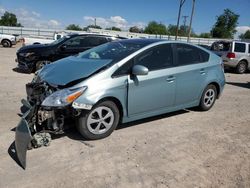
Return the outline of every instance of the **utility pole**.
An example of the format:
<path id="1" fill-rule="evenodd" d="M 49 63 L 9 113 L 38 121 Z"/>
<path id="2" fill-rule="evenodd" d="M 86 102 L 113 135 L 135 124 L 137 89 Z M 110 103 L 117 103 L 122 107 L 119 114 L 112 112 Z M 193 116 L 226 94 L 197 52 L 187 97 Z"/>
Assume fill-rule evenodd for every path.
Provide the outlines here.
<path id="1" fill-rule="evenodd" d="M 192 28 L 192 22 L 194 13 L 195 5 L 195 0 L 193 0 L 192 7 L 192 11 L 190 20 L 189 31 L 187 41 L 188 43 L 190 41 L 190 37 Z"/>
<path id="2" fill-rule="evenodd" d="M 185 37 L 187 33 L 186 26 L 187 18 L 190 16 L 182 16 L 184 20 L 183 21 L 184 29 L 185 35 Z"/>
<path id="3" fill-rule="evenodd" d="M 176 33 L 175 40 L 177 40 L 178 34 L 179 24 L 181 12 L 182 7 L 185 2 L 185 0 L 180 0 L 179 10 L 178 15 L 177 24 Z"/>

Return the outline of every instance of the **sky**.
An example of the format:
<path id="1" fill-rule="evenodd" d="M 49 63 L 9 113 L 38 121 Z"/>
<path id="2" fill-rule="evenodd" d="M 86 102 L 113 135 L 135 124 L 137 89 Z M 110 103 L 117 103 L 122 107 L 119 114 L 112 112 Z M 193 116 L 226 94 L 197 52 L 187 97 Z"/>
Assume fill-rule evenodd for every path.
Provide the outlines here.
<path id="1" fill-rule="evenodd" d="M 73 1 L 60 0 L 0 0 L 0 17 L 6 11 L 8 11 L 16 14 L 19 22 L 26 27 L 50 28 L 57 29 L 62 29 L 71 24 L 77 24 L 82 27 L 94 23 L 95 17 L 98 26 L 99 25 L 104 28 L 114 26 L 119 27 L 124 30 L 128 30 L 129 27 L 133 26 L 144 27 L 151 21 L 156 21 L 166 25 L 172 24 L 176 24 L 179 5 L 179 0 L 98 0 L 71 0 Z M 192 27 L 196 33 L 209 32 L 216 21 L 216 16 L 222 14 L 224 9 L 228 8 L 240 15 L 237 29 L 239 33 L 243 33 L 248 29 L 250 29 L 250 0 L 196 0 L 195 12 Z M 189 23 L 191 12 L 192 0 L 186 0 L 182 12 L 182 16 L 189 16 L 186 23 Z M 183 24 L 183 18 L 181 18 L 181 24 Z"/>

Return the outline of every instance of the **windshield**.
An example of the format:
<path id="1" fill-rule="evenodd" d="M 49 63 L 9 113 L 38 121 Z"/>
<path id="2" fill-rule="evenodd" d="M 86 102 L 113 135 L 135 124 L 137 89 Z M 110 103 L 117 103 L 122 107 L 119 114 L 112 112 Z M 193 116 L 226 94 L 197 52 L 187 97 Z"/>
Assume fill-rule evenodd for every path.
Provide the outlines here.
<path id="1" fill-rule="evenodd" d="M 69 36 L 65 36 L 56 40 L 49 44 L 54 45 L 59 44 L 61 42 L 68 38 L 69 38 Z"/>
<path id="2" fill-rule="evenodd" d="M 99 60 L 111 60 L 109 61 L 113 64 L 121 60 L 129 55 L 145 46 L 145 44 L 137 44 L 130 42 L 114 41 L 116 42 L 113 42 L 107 43 L 91 49 L 83 52 L 78 55 L 79 58 L 85 59 L 89 59 L 94 60 L 94 59 Z"/>

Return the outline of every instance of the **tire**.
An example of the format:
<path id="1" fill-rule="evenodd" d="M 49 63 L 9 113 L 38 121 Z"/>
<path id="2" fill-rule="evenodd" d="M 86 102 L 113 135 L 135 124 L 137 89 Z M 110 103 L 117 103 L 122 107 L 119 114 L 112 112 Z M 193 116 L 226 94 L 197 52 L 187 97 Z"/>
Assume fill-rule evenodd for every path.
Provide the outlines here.
<path id="1" fill-rule="evenodd" d="M 91 111 L 89 111 L 86 113 L 82 113 L 77 121 L 76 125 L 78 130 L 82 136 L 86 139 L 93 140 L 101 139 L 106 137 L 110 135 L 116 128 L 119 122 L 120 116 L 119 110 L 118 109 L 115 103 L 111 101 L 104 101 L 94 106 Z"/>
<path id="2" fill-rule="evenodd" d="M 34 72 L 42 68 L 47 64 L 51 63 L 52 62 L 45 60 L 41 60 L 43 61 L 38 61 L 36 64 L 36 66 Z"/>
<path id="3" fill-rule="evenodd" d="M 212 107 L 214 104 L 217 97 L 217 90 L 215 86 L 213 85 L 208 85 L 203 92 L 202 96 L 200 101 L 199 108 L 201 111 L 207 111 L 212 108 Z"/>
<path id="4" fill-rule="evenodd" d="M 5 39 L 5 41 L 4 39 L 1 43 L 3 47 L 11 47 L 12 45 L 10 41 Z"/>
<path id="5" fill-rule="evenodd" d="M 246 72 L 247 68 L 247 63 L 244 61 L 240 61 L 237 66 L 236 68 L 236 72 L 239 74 L 242 74 Z"/>

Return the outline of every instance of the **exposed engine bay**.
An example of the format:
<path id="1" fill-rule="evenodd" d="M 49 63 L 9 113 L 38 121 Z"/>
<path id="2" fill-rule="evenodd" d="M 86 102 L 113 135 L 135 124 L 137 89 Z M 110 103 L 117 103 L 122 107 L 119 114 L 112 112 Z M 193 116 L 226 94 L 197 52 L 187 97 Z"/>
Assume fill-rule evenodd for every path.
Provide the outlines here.
<path id="1" fill-rule="evenodd" d="M 62 90 L 57 87 L 54 87 L 45 82 L 34 79 L 31 83 L 26 84 L 27 100 L 23 99 L 22 102 L 23 106 L 26 110 L 23 114 L 22 119 L 16 129 L 16 148 L 19 160 L 23 167 L 25 168 L 26 164 L 26 153 L 27 149 L 37 148 L 43 146 L 49 146 L 51 141 L 51 134 L 63 134 L 65 129 L 69 128 L 75 121 L 74 118 L 80 115 L 81 111 L 73 108 L 71 105 L 60 107 L 51 107 L 43 106 L 42 103 L 46 98 L 55 92 Z"/>

